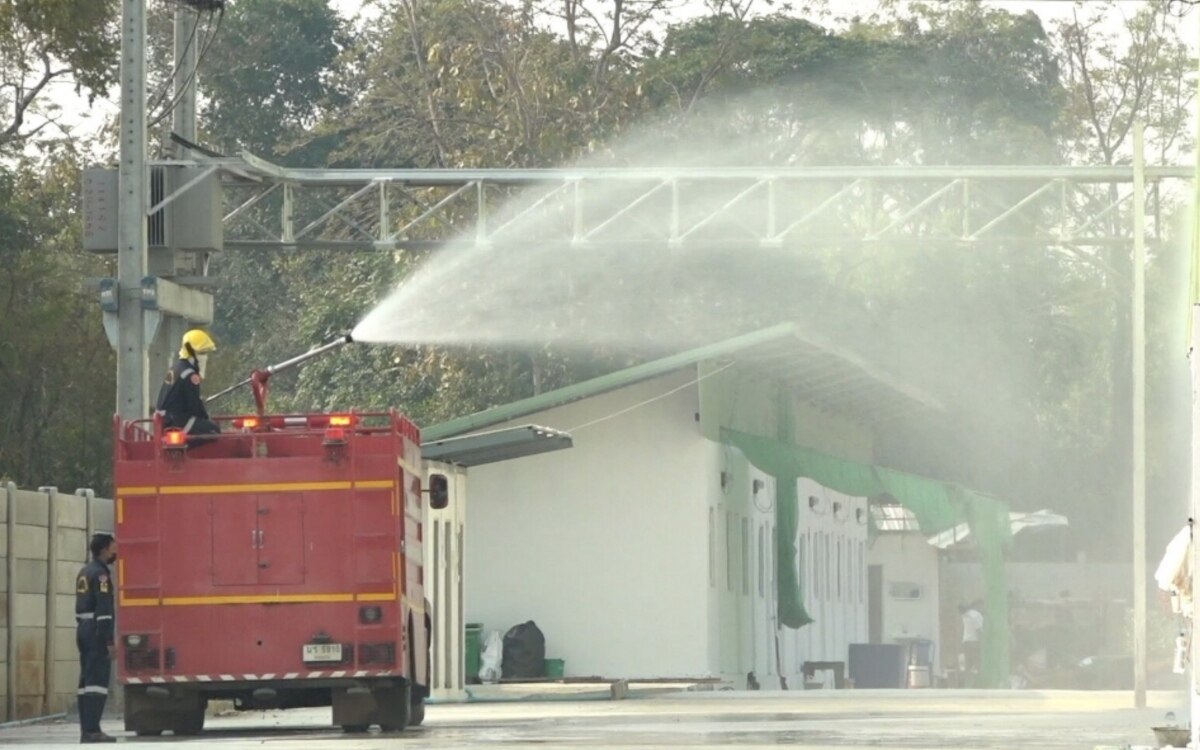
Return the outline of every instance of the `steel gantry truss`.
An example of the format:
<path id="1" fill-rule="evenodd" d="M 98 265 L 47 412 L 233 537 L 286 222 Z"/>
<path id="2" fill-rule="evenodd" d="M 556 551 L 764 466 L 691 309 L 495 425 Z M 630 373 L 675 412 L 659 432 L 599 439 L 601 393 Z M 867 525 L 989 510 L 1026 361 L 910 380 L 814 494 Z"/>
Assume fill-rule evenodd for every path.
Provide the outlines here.
<path id="1" fill-rule="evenodd" d="M 236 158 L 198 156 L 157 165 L 193 167 L 193 175 L 149 209 L 151 216 L 215 174 L 221 177 L 223 247 L 227 249 L 424 250 L 455 243 L 488 247 L 639 245 L 649 250 L 684 251 L 703 246 L 736 250 L 758 248 L 948 246 L 965 248 L 996 246 L 1060 248 L 1094 264 L 1107 281 L 1116 281 L 1130 297 L 1133 486 L 1135 609 L 1135 705 L 1145 706 L 1146 683 L 1145 542 L 1145 268 L 1147 248 L 1169 237 L 1173 200 L 1187 196 L 1192 167 L 1144 166 L 1141 125 L 1135 127 L 1134 165 L 1109 167 L 1032 166 L 747 168 L 480 170 L 289 169 L 244 153 Z M 141 223 L 143 212 L 121 225 Z"/>
<path id="2" fill-rule="evenodd" d="M 618 242 L 682 248 L 703 245 L 778 247 L 858 244 L 951 243 L 965 246 L 1004 242 L 1085 247 L 1132 245 L 1133 167 L 842 167 L 796 168 L 463 170 L 287 169 L 244 153 L 241 157 L 189 162 L 221 173 L 225 196 L 224 239 L 225 248 L 372 249 L 432 249 L 450 242 L 497 243 L 559 242 L 576 245 Z M 1147 240 L 1153 243 L 1168 234 L 1164 205 L 1194 174 L 1189 167 L 1147 167 L 1146 171 Z M 188 190 L 185 184 L 168 201 Z"/>

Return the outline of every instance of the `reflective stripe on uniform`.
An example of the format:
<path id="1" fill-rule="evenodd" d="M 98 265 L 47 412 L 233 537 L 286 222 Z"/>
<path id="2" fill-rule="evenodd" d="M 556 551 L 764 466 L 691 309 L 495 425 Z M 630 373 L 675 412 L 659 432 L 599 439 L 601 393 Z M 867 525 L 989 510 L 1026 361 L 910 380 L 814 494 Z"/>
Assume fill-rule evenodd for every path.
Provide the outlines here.
<path id="1" fill-rule="evenodd" d="M 90 612 L 86 613 L 78 613 L 75 615 L 76 619 L 83 620 L 90 620 L 95 619 L 95 614 Z"/>
<path id="2" fill-rule="evenodd" d="M 114 616 L 110 615 L 105 615 L 96 617 L 97 622 L 98 621 L 105 620 L 112 620 Z"/>
<path id="3" fill-rule="evenodd" d="M 78 689 L 77 695 L 94 694 L 108 695 L 108 688 L 101 686 L 86 686 L 86 687 Z"/>
<path id="4" fill-rule="evenodd" d="M 190 433 L 190 431 L 194 425 L 195 421 L 196 421 L 196 417 L 190 417 L 183 428 L 183 432 Z"/>
<path id="5" fill-rule="evenodd" d="M 183 370 L 180 376 L 180 380 L 188 379 L 192 374 L 197 374 L 195 369 L 190 368 L 186 368 L 188 369 Z"/>

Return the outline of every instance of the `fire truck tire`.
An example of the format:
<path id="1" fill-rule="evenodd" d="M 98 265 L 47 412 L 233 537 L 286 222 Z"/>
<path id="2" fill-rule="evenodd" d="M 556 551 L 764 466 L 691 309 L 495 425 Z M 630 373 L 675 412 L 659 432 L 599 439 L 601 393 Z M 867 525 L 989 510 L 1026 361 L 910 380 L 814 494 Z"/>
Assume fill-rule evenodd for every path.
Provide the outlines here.
<path id="1" fill-rule="evenodd" d="M 425 699 L 427 688 L 417 683 L 415 671 L 415 647 L 411 639 L 409 639 L 408 648 L 408 663 L 410 667 L 410 676 L 408 688 L 409 696 L 409 705 L 408 726 L 417 727 L 422 725 L 425 717 Z M 428 613 L 430 606 L 426 600 L 426 614 L 424 618 L 425 633 L 427 645 L 431 643 L 431 619 Z M 426 667 L 425 682 L 426 686 L 430 684 L 429 680 L 431 660 L 427 652 L 425 663 Z M 413 625 L 411 617 L 408 622 L 410 633 Z"/>
<path id="2" fill-rule="evenodd" d="M 175 693 L 169 696 L 151 696 L 146 688 L 135 688 L 131 686 L 125 689 L 125 728 L 139 736 L 159 736 L 168 730 L 178 736 L 198 734 L 203 728 L 207 700 L 197 693 Z"/>
<path id="3" fill-rule="evenodd" d="M 410 687 L 406 684 L 401 687 L 391 688 L 384 690 L 376 691 L 376 698 L 380 720 L 380 727 L 383 732 L 402 732 L 409 726 L 411 713 L 410 696 Z"/>
<path id="4" fill-rule="evenodd" d="M 411 727 L 418 727 L 422 725 L 425 717 L 425 703 L 422 698 L 411 703 L 410 708 L 409 720 L 408 725 Z"/>
<path id="5" fill-rule="evenodd" d="M 192 736 L 200 734 L 203 729 L 205 717 L 205 710 L 202 706 L 198 711 L 194 710 L 178 715 L 173 723 L 173 731 L 176 736 Z"/>

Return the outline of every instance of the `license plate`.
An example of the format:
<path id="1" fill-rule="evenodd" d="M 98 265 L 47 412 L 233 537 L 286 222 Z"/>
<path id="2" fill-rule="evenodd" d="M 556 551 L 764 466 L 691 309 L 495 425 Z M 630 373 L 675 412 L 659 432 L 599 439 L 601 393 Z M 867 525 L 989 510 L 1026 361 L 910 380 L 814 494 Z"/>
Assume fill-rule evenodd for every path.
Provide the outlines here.
<path id="1" fill-rule="evenodd" d="M 342 644 L 307 644 L 303 646 L 303 662 L 337 662 L 342 660 Z"/>

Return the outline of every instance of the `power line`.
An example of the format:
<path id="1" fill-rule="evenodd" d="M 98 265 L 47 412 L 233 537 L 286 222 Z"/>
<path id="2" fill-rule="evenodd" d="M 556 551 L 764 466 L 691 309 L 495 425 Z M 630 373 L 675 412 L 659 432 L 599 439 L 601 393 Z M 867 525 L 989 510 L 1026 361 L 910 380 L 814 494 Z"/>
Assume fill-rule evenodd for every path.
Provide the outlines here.
<path id="1" fill-rule="evenodd" d="M 175 61 L 167 78 L 154 97 L 147 105 L 147 111 L 154 111 L 166 98 L 172 87 L 175 76 L 178 72 L 180 66 L 190 50 L 195 40 L 200 24 L 198 12 L 196 22 L 192 27 L 191 32 L 185 46 L 179 59 Z"/>
<path id="2" fill-rule="evenodd" d="M 695 385 L 732 367 L 736 362 L 729 362 L 717 369 L 699 376 L 681 385 L 642 401 L 582 424 L 569 428 L 567 432 L 573 433 L 620 416 L 670 396 L 691 386 Z"/>
<path id="3" fill-rule="evenodd" d="M 200 66 L 206 57 L 220 29 L 224 14 L 224 7 L 222 4 L 216 14 L 216 21 L 212 20 L 213 12 L 209 13 L 211 30 L 199 52 L 195 64 L 189 72 L 188 76 L 167 106 L 164 111 L 147 124 L 147 128 L 152 129 L 170 115 L 182 100 L 185 93 L 195 80 Z M 199 26 L 199 17 L 193 31 L 193 37 Z M 192 44 L 189 39 L 188 47 Z"/>

